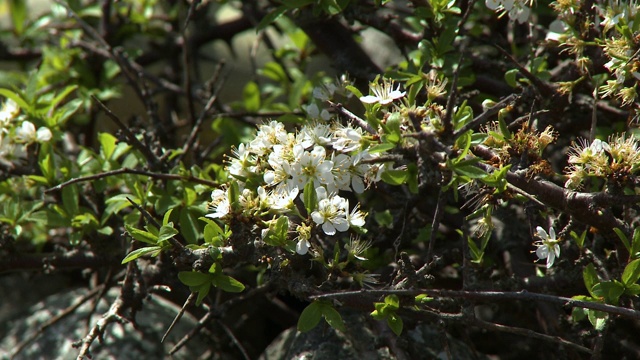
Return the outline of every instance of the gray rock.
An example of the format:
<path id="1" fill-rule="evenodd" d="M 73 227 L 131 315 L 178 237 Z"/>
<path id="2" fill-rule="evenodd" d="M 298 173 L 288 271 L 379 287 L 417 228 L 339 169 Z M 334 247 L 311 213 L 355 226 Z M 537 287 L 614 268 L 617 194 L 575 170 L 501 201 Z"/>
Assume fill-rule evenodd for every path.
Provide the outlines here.
<path id="1" fill-rule="evenodd" d="M 130 323 L 113 323 L 107 327 L 103 342 L 96 340 L 90 348 L 93 359 L 116 359 L 121 360 L 132 359 L 190 359 L 197 358 L 207 351 L 207 346 L 203 335 L 197 336 L 171 357 L 167 354 L 178 340 L 196 326 L 197 320 L 185 314 L 162 345 L 159 341 L 179 310 L 179 308 L 155 295 L 144 302 L 144 307 L 136 317 L 136 328 Z M 73 343 L 83 338 L 109 308 L 119 292 L 119 287 L 109 290 L 106 297 L 100 300 L 95 312 L 91 312 L 94 302 L 88 301 L 70 315 L 48 328 L 12 359 L 76 359 L 79 349 L 73 347 Z M 13 320 L 7 324 L 8 331 L 0 343 L 0 359 L 10 359 L 18 345 L 34 333 L 48 320 L 70 306 L 87 292 L 86 288 L 51 295 L 44 300 L 30 307 L 27 316 Z"/>
<path id="2" fill-rule="evenodd" d="M 422 324 L 408 331 L 404 331 L 400 337 L 395 336 L 387 327 L 386 323 L 374 320 L 366 314 L 343 314 L 343 318 L 346 328 L 346 332 L 342 333 L 331 328 L 323 321 L 314 329 L 306 333 L 300 333 L 294 328 L 289 329 L 280 334 L 267 348 L 259 360 L 352 360 L 369 359 L 392 360 L 435 360 L 448 359 L 442 333 L 432 325 Z M 476 358 L 473 351 L 464 343 L 447 335 L 447 341 L 452 359 L 460 360 L 475 359 L 487 359 L 484 355 L 478 354 Z"/>

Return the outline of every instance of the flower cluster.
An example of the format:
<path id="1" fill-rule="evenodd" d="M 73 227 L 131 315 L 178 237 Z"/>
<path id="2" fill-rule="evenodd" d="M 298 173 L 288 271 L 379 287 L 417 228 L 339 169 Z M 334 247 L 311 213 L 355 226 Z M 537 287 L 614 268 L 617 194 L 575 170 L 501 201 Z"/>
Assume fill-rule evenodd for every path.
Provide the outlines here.
<path id="1" fill-rule="evenodd" d="M 26 159 L 28 146 L 36 142 L 40 143 L 50 141 L 52 137 L 51 131 L 45 127 L 41 127 L 37 129 L 33 123 L 20 117 L 20 109 L 15 101 L 7 99 L 0 109 L 0 162 L 11 167 L 13 163 Z"/>
<path id="2" fill-rule="evenodd" d="M 640 168 L 640 156 L 638 142 L 635 138 L 622 135 L 615 135 L 610 137 L 608 142 L 597 139 L 590 144 L 583 140 L 573 146 L 570 152 L 568 161 L 569 165 L 566 171 L 568 178 L 564 186 L 571 189 L 578 189 L 586 177 L 596 177 L 608 179 L 618 186 L 623 186 L 629 175 L 634 175 Z"/>
<path id="3" fill-rule="evenodd" d="M 615 78 L 608 80 L 598 90 L 603 97 L 616 97 L 621 101 L 623 106 L 631 105 L 637 100 L 637 83 L 640 79 L 640 62 L 638 58 L 638 52 L 637 41 L 633 34 L 637 24 L 633 25 L 640 8 L 636 1 L 611 1 L 607 6 L 600 10 L 602 32 L 607 35 L 602 46 L 604 53 L 610 60 L 604 65 Z"/>
<path id="4" fill-rule="evenodd" d="M 546 260 L 546 267 L 549 268 L 554 264 L 555 259 L 560 256 L 560 252 L 559 241 L 556 237 L 555 229 L 552 227 L 549 228 L 549 234 L 541 227 L 537 225 L 536 229 L 539 240 L 534 243 L 537 248 L 535 252 L 537 257 L 541 260 Z"/>
<path id="5" fill-rule="evenodd" d="M 273 121 L 259 126 L 254 139 L 237 147 L 228 163 L 227 170 L 237 184 L 237 202 L 231 192 L 231 186 L 227 189 L 214 189 L 209 207 L 214 211 L 206 217 L 221 219 L 232 213 L 235 200 L 241 212 L 246 216 L 257 218 L 287 216 L 291 223 L 299 222 L 297 226 L 289 226 L 298 232 L 296 250 L 299 254 L 306 254 L 310 246 L 311 233 L 309 226 L 319 226 L 326 235 L 334 235 L 338 232 L 345 232 L 351 227 L 362 227 L 365 223 L 365 214 L 359 210 L 359 205 L 350 208 L 348 199 L 338 195 L 342 191 L 352 191 L 361 194 L 369 184 L 379 181 L 388 164 L 375 162 L 379 155 L 369 153 L 369 141 L 361 129 L 337 123 L 316 123 L 303 126 L 296 132 L 288 132 L 282 122 Z M 299 198 L 308 207 L 307 191 L 314 191 L 313 207 L 307 209 L 308 216 L 303 216 L 296 202 Z M 262 232 L 263 238 L 274 232 L 278 221 L 268 220 L 263 222 L 265 226 Z"/>
<path id="6" fill-rule="evenodd" d="M 516 21 L 521 24 L 526 22 L 529 19 L 531 11 L 531 7 L 533 4 L 533 0 L 485 0 L 485 4 L 489 9 L 497 12 L 501 12 L 501 16 L 508 14 L 509 18 Z"/>

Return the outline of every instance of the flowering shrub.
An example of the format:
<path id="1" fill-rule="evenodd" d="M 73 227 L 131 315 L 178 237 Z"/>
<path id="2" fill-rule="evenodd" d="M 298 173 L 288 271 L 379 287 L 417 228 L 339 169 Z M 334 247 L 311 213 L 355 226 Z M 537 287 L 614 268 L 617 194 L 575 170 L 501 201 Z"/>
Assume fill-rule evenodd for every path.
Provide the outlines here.
<path id="1" fill-rule="evenodd" d="M 499 358 L 548 356 L 561 346 L 567 358 L 633 357 L 640 306 L 639 153 L 638 149 L 639 15 L 637 2 L 519 1 L 410 1 L 410 6 L 388 1 L 216 1 L 59 1 L 41 15 L 29 11 L 25 1 L 15 0 L 8 5 L 10 22 L 0 33 L 0 59 L 15 66 L 0 71 L 0 273 L 27 271 L 64 274 L 88 289 L 84 302 L 116 286 L 121 294 L 103 318 L 78 339 L 78 358 L 86 358 L 114 321 L 135 321 L 135 312 L 144 313 L 146 296 L 162 296 L 182 307 L 175 321 L 188 311 L 213 338 L 210 352 L 229 358 L 258 358 L 269 342 L 290 325 L 309 332 L 324 319 L 329 327 L 346 334 L 353 330 L 341 319 L 346 310 L 368 314 L 390 327 L 376 344 L 400 352 L 402 341 L 419 323 L 436 324 L 446 340 L 465 329 L 476 350 Z M 194 335 L 182 333 L 183 339 L 166 351 L 176 355 Z M 257 33 L 244 53 L 240 34 Z M 19 355 L 32 339 L 27 339 L 10 354 Z M 255 328 L 271 329 L 258 336 Z"/>

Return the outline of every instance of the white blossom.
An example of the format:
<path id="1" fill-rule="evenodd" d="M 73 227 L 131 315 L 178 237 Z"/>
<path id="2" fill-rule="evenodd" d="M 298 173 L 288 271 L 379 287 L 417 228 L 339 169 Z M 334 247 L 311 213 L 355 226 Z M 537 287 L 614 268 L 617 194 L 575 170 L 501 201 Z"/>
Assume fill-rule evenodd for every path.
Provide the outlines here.
<path id="1" fill-rule="evenodd" d="M 546 259 L 546 267 L 549 268 L 552 266 L 556 258 L 560 256 L 560 249 L 554 228 L 550 226 L 548 234 L 541 226 L 536 226 L 537 235 L 540 239 L 533 244 L 537 247 L 535 252 L 537 256 L 540 260 Z"/>
<path id="2" fill-rule="evenodd" d="M 333 162 L 325 159 L 326 155 L 326 150 L 321 146 L 317 146 L 310 152 L 303 149 L 302 145 L 296 145 L 294 148 L 294 155 L 296 159 L 295 163 L 291 165 L 292 177 L 292 181 L 299 189 L 303 189 L 306 184 L 312 180 L 316 187 L 322 184 L 333 184 L 333 176 L 331 172 L 333 166 Z"/>
<path id="3" fill-rule="evenodd" d="M 318 225 L 322 225 L 322 230 L 328 235 L 335 235 L 337 231 L 343 232 L 349 230 L 349 224 L 346 215 L 346 210 L 348 210 L 348 202 L 342 197 L 335 195 L 329 195 L 324 187 L 318 187 L 316 190 L 319 202 L 316 211 L 312 212 L 311 216 L 314 222 Z"/>
<path id="4" fill-rule="evenodd" d="M 207 213 L 206 217 L 213 218 L 221 218 L 227 215 L 230 211 L 230 205 L 226 190 L 216 189 L 211 194 L 212 201 L 210 203 L 211 208 L 215 209 L 214 213 L 208 214 Z"/>
<path id="5" fill-rule="evenodd" d="M 387 105 L 391 103 L 395 100 L 402 98 L 407 93 L 400 91 L 400 84 L 393 90 L 393 83 L 389 81 L 385 80 L 381 84 L 374 83 L 369 86 L 374 95 L 368 95 L 360 97 L 361 102 L 368 104 L 378 103 L 382 105 Z"/>
<path id="6" fill-rule="evenodd" d="M 29 144 L 36 142 L 45 142 L 49 141 L 52 137 L 52 133 L 49 129 L 45 127 L 41 127 L 36 131 L 35 125 L 29 121 L 23 121 L 20 127 L 16 129 L 15 138 L 16 142 L 22 143 Z"/>

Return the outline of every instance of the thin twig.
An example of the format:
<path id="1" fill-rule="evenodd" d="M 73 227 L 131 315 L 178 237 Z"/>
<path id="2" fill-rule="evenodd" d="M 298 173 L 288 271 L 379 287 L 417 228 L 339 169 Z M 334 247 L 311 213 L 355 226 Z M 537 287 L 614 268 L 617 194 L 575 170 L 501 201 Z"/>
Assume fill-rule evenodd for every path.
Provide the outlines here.
<path id="1" fill-rule="evenodd" d="M 126 168 L 121 168 L 115 170 L 83 177 L 74 178 L 44 191 L 46 193 L 58 191 L 67 186 L 77 183 L 96 180 L 98 179 L 125 174 L 141 175 L 164 180 L 172 180 L 187 181 L 213 187 L 219 186 L 216 182 L 191 176 L 187 176 L 172 174 L 156 173 L 142 170 Z"/>
<path id="2" fill-rule="evenodd" d="M 163 336 L 161 340 L 161 343 L 165 343 L 164 342 L 166 338 L 184 314 L 186 310 L 187 306 L 189 306 L 196 298 L 197 297 L 196 292 L 191 292 L 191 293 L 176 316 Z"/>
<path id="3" fill-rule="evenodd" d="M 509 326 L 488 322 L 482 320 L 476 319 L 472 324 L 481 328 L 524 336 L 530 338 L 551 342 L 568 347 L 572 349 L 590 354 L 593 352 L 590 349 L 557 336 L 553 336 L 544 334 L 528 329 Z"/>
<path id="4" fill-rule="evenodd" d="M 136 136 L 132 133 L 128 126 L 125 125 L 118 116 L 114 114 L 111 110 L 96 97 L 91 95 L 92 99 L 98 104 L 107 115 L 110 118 L 118 125 L 123 132 L 128 141 L 145 156 L 146 159 L 151 163 L 153 168 L 155 168 L 159 162 L 159 160 L 155 154 L 146 146 L 140 142 Z"/>
<path id="5" fill-rule="evenodd" d="M 513 63 L 521 74 L 530 81 L 541 94 L 548 95 L 555 93 L 555 89 L 550 85 L 544 82 L 540 79 L 534 75 L 527 69 L 518 62 L 514 57 L 501 47 L 497 45 L 494 45 L 499 51 Z"/>
<path id="6" fill-rule="evenodd" d="M 217 99 L 219 92 L 222 87 L 221 83 L 213 92 L 207 102 L 204 108 L 201 112 L 198 118 L 193 125 L 193 127 L 185 144 L 182 149 L 182 151 L 177 160 L 179 162 L 190 150 L 193 145 L 205 119 Z M 219 77 L 224 65 L 224 61 L 220 61 L 215 70 L 212 78 L 212 82 L 216 82 Z"/>
<path id="7" fill-rule="evenodd" d="M 545 294 L 535 293 L 525 291 L 513 292 L 487 291 L 472 291 L 425 289 L 391 290 L 365 290 L 338 292 L 314 295 L 310 296 L 311 299 L 349 297 L 361 297 L 369 295 L 377 296 L 395 294 L 402 295 L 411 295 L 413 296 L 423 294 L 434 297 L 438 297 L 461 298 L 475 300 L 490 300 L 499 301 L 514 300 L 537 301 L 559 304 L 563 306 L 584 308 L 606 312 L 612 314 L 637 320 L 640 320 L 640 311 L 607 304 L 579 300 L 563 297 Z"/>
<path id="8" fill-rule="evenodd" d="M 180 339 L 173 347 L 169 352 L 170 355 L 172 355 L 178 351 L 189 341 L 198 334 L 199 331 L 210 321 L 214 318 L 214 311 L 209 311 L 201 318 L 195 326 L 191 329 L 189 333 Z"/>
<path id="9" fill-rule="evenodd" d="M 433 259 L 433 252 L 435 244 L 436 238 L 441 220 L 444 213 L 445 201 L 445 193 L 441 188 L 439 192 L 436 208 L 433 219 L 427 254 L 426 259 L 426 264 L 430 264 Z"/>
<path id="10" fill-rule="evenodd" d="M 343 105 L 339 103 L 335 103 L 327 99 L 327 103 L 333 108 L 354 122 L 360 127 L 369 133 L 374 135 L 377 133 L 373 127 L 364 120 L 356 115 L 347 110 Z"/>
<path id="11" fill-rule="evenodd" d="M 457 67 L 454 72 L 449 94 L 447 101 L 446 108 L 445 116 L 442 120 L 444 126 L 443 135 L 446 139 L 453 135 L 453 129 L 452 120 L 458 92 L 457 87 L 460 72 L 462 68 L 462 62 L 464 59 L 464 52 L 465 48 L 464 43 L 460 50 L 460 56 Z"/>
<path id="12" fill-rule="evenodd" d="M 216 323 L 222 327 L 222 328 L 232 341 L 241 353 L 243 357 L 245 360 L 249 360 L 251 359 L 246 350 L 242 345 L 239 340 L 228 326 L 218 319 Z"/>

